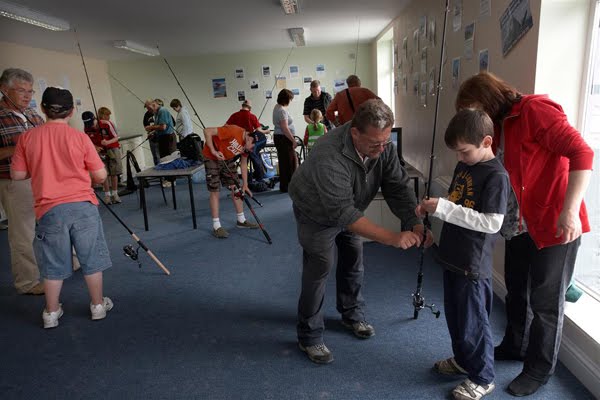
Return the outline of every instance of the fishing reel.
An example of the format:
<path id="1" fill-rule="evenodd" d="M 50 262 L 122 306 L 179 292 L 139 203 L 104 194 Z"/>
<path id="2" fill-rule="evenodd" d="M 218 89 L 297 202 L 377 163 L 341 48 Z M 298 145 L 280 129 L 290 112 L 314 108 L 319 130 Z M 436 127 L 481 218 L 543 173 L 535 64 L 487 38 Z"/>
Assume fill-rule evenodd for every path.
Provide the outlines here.
<path id="1" fill-rule="evenodd" d="M 414 310 L 413 319 L 417 319 L 419 315 L 420 310 L 425 308 L 429 308 L 431 312 L 435 315 L 436 319 L 440 317 L 441 313 L 439 310 L 435 310 L 435 304 L 425 304 L 425 299 L 419 292 L 412 294 L 413 300 L 413 304 Z"/>
<path id="2" fill-rule="evenodd" d="M 139 246 L 136 248 L 129 244 L 128 244 L 123 247 L 123 249 L 124 255 L 132 260 L 137 262 L 139 267 L 140 269 L 141 267 L 141 263 L 138 258 L 139 258 Z"/>

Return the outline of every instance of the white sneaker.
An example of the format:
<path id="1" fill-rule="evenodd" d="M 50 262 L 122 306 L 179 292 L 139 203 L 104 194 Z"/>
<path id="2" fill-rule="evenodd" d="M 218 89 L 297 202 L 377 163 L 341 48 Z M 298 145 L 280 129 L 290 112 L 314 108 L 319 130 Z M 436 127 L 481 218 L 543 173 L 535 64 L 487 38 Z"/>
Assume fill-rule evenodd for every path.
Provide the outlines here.
<path id="1" fill-rule="evenodd" d="M 59 319 L 63 314 L 62 303 L 59 304 L 59 309 L 56 311 L 52 312 L 48 312 L 44 308 L 42 315 L 44 327 L 45 329 L 57 327 L 59 324 Z"/>
<path id="2" fill-rule="evenodd" d="M 93 320 L 99 320 L 105 318 L 108 311 L 110 311 L 113 307 L 113 303 L 109 297 L 103 297 L 103 302 L 100 304 L 95 304 L 97 305 L 90 304 L 91 318 Z"/>
<path id="3" fill-rule="evenodd" d="M 493 382 L 487 385 L 479 385 L 475 383 L 468 379 L 467 379 L 460 384 L 452 391 L 453 398 L 457 400 L 478 400 L 490 393 L 495 389 L 495 385 Z"/>

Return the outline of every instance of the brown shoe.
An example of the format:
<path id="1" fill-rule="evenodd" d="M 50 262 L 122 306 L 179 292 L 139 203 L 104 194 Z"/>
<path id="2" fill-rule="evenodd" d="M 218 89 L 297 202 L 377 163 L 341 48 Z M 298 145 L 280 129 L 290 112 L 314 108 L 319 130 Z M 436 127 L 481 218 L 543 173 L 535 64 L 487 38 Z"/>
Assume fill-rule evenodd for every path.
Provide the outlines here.
<path id="1" fill-rule="evenodd" d="M 44 284 L 40 282 L 40 283 L 37 284 L 28 291 L 22 294 L 33 295 L 44 295 Z"/>

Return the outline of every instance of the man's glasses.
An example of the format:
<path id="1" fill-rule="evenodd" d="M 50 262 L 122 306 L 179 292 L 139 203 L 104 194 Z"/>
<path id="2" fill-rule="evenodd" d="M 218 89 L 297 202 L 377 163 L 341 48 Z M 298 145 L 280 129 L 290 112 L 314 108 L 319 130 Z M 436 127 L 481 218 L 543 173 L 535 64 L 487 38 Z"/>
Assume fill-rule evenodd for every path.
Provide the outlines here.
<path id="1" fill-rule="evenodd" d="M 22 88 L 18 88 L 16 89 L 12 89 L 20 95 L 26 95 L 24 94 L 33 95 L 36 93 L 35 90 L 27 90 Z"/>
<path id="2" fill-rule="evenodd" d="M 375 150 L 381 147 L 385 147 L 392 143 L 393 142 L 390 138 L 390 140 L 387 140 L 387 141 L 374 144 L 370 144 L 368 145 L 369 149 Z"/>

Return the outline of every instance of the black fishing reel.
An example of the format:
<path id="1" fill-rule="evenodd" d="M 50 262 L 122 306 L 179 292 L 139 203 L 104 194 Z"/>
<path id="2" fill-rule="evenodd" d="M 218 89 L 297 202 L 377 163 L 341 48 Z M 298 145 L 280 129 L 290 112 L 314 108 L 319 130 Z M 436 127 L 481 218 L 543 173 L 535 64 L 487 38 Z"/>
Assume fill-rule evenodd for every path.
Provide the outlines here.
<path id="1" fill-rule="evenodd" d="M 414 310 L 413 319 L 417 319 L 419 315 L 420 310 L 425 308 L 429 308 L 431 312 L 435 315 L 436 318 L 439 318 L 441 314 L 439 310 L 435 310 L 435 304 L 425 304 L 425 298 L 419 293 L 412 294 L 413 300 L 413 304 Z"/>
<path id="2" fill-rule="evenodd" d="M 139 256 L 139 246 L 136 248 L 129 244 L 128 244 L 123 247 L 123 249 L 124 255 L 132 260 L 137 262 L 139 267 L 140 269 L 141 267 L 141 263 L 138 258 Z"/>

